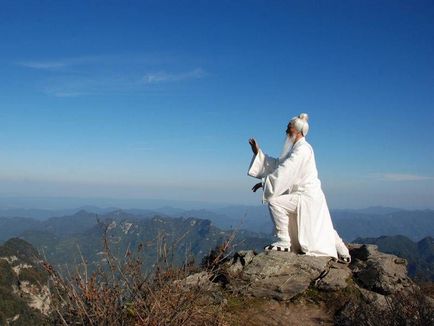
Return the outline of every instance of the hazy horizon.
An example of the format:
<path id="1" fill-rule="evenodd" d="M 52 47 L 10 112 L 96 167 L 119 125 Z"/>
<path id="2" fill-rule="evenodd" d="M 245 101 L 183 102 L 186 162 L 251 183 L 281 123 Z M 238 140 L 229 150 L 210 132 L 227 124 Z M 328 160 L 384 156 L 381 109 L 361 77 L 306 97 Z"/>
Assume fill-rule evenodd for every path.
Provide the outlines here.
<path id="1" fill-rule="evenodd" d="M 0 197 L 0 210 L 11 209 L 22 209 L 51 210 L 74 210 L 82 208 L 91 207 L 102 209 L 157 209 L 166 207 L 187 210 L 221 208 L 235 206 L 244 206 L 248 207 L 255 206 L 264 206 L 260 203 L 221 202 L 194 201 L 182 200 L 173 200 L 158 198 L 99 198 L 59 197 Z M 336 207 L 330 206 L 330 209 L 337 210 L 346 210 L 344 209 L 355 210 L 373 208 L 390 208 L 406 210 L 433 210 L 434 206 L 429 207 L 417 206 L 398 206 L 376 205 L 369 205 L 368 206 Z"/>

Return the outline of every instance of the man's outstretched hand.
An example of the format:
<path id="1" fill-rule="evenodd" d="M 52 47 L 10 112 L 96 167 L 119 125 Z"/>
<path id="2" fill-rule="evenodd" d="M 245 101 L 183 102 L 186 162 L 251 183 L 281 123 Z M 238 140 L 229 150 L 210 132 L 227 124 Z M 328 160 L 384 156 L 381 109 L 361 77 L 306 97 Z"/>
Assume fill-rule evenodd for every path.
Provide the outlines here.
<path id="1" fill-rule="evenodd" d="M 253 152 L 256 155 L 257 154 L 259 150 L 259 146 L 254 138 L 250 138 L 252 139 L 249 139 L 249 143 Z"/>
<path id="2" fill-rule="evenodd" d="M 258 183 L 256 184 L 252 187 L 252 191 L 255 192 L 262 187 L 262 183 Z"/>

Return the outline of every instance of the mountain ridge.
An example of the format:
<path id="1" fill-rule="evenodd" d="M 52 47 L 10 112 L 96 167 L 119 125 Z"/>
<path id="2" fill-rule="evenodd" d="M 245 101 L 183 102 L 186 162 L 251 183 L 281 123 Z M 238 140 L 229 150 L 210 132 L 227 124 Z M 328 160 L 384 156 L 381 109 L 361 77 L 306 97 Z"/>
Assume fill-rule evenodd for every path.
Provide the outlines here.
<path id="1" fill-rule="evenodd" d="M 212 210 L 206 209 L 179 209 L 167 206 L 156 209 L 121 209 L 111 207 L 109 211 L 94 207 L 87 207 L 96 211 L 88 211 L 82 208 L 74 211 L 72 215 L 52 216 L 46 219 L 34 219 L 26 217 L 0 217 L 0 241 L 5 240 L 27 229 L 38 229 L 44 223 L 52 223 L 63 218 L 69 218 L 75 215 L 94 214 L 95 218 L 108 215 L 123 214 L 145 219 L 155 216 L 180 217 L 193 217 L 211 220 L 216 226 L 222 229 L 244 229 L 255 232 L 271 234 L 273 227 L 266 205 L 260 206 L 233 205 L 233 206 L 220 207 Z M 350 241 L 358 237 L 378 237 L 384 235 L 391 235 L 402 234 L 415 241 L 419 240 L 427 236 L 434 236 L 434 210 L 429 209 L 423 210 L 407 210 L 384 207 L 373 207 L 369 208 L 352 210 L 348 209 L 331 210 L 332 220 L 337 231 L 344 240 Z M 375 210 L 378 214 L 372 214 Z"/>

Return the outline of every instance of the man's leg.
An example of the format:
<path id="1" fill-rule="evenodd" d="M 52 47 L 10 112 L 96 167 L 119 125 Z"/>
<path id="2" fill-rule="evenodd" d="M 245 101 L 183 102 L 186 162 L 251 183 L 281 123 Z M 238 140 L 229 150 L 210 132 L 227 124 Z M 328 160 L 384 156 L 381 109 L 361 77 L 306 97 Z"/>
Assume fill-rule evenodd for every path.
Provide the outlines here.
<path id="1" fill-rule="evenodd" d="M 275 233 L 278 239 L 279 240 L 271 245 L 278 246 L 288 248 L 290 248 L 291 244 L 291 240 L 289 234 L 289 222 L 290 214 L 296 213 L 298 201 L 297 195 L 286 194 L 288 195 L 283 195 L 273 198 L 268 202 L 268 206 L 272 220 L 274 224 L 275 228 Z"/>
<path id="2" fill-rule="evenodd" d="M 298 228 L 297 213 L 295 212 L 291 214 L 289 214 L 289 234 L 291 241 L 291 252 L 298 253 L 302 253 L 301 244 L 300 246 L 299 239 Z"/>

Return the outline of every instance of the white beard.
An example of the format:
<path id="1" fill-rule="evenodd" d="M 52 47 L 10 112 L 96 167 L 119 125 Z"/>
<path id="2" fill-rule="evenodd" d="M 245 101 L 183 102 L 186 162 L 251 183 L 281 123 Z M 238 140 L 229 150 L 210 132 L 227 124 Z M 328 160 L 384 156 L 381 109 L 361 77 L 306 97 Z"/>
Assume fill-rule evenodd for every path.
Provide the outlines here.
<path id="1" fill-rule="evenodd" d="M 286 134 L 285 136 L 284 145 L 281 153 L 279 157 L 279 160 L 282 161 L 290 152 L 294 144 L 295 140 L 295 135 L 293 135 L 290 137 L 289 138 Z"/>

